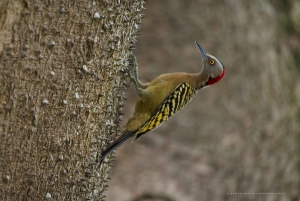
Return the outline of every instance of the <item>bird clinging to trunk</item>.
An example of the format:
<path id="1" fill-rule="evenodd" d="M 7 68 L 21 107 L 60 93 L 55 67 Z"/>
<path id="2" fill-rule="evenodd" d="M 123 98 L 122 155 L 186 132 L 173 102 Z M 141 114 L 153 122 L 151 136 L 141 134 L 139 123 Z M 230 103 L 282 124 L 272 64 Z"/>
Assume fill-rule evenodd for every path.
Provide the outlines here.
<path id="1" fill-rule="evenodd" d="M 138 67 L 134 55 L 131 62 L 130 76 L 138 95 L 138 99 L 136 103 L 134 114 L 129 119 L 121 133 L 121 135 L 104 150 L 102 152 L 100 158 L 100 166 L 106 156 L 122 144 L 127 140 L 133 136 L 135 141 L 144 134 L 156 128 L 175 114 L 185 106 L 195 95 L 200 89 L 214 84 L 220 81 L 224 76 L 226 72 L 222 63 L 215 57 L 207 53 L 203 47 L 196 41 L 196 43 L 201 53 L 203 66 L 202 71 L 198 73 L 192 74 L 183 72 L 164 74 L 157 77 L 149 83 L 142 83 L 138 78 Z"/>

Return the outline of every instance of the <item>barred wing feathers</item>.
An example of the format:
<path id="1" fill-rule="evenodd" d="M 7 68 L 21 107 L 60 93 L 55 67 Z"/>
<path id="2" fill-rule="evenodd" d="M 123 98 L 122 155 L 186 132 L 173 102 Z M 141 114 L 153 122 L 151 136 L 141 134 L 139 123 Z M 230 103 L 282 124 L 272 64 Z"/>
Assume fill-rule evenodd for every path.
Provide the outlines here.
<path id="1" fill-rule="evenodd" d="M 186 106 L 188 102 L 190 102 L 197 92 L 189 83 L 180 83 L 175 89 L 164 101 L 151 118 L 135 133 L 136 138 L 134 139 L 136 140 L 144 134 L 149 131 L 155 128 L 156 128 L 173 116 L 185 106 Z"/>

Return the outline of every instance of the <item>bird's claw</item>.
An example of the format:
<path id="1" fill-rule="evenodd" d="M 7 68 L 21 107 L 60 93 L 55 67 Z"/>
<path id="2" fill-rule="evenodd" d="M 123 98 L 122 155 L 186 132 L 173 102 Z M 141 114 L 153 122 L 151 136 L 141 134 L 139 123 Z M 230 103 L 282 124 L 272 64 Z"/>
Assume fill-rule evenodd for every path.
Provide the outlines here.
<path id="1" fill-rule="evenodd" d="M 129 59 L 129 71 L 131 82 L 136 82 L 137 76 L 137 64 L 135 55 L 131 55 L 131 57 Z"/>

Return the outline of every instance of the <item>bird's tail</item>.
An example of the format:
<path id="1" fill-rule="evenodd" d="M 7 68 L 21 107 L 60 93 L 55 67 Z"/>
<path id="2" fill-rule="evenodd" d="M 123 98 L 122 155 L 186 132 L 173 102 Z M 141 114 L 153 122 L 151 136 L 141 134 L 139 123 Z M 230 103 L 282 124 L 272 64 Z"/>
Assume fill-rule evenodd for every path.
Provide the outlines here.
<path id="1" fill-rule="evenodd" d="M 103 161 L 108 154 L 112 152 L 112 151 L 120 146 L 131 137 L 137 132 L 135 131 L 127 131 L 125 132 L 120 136 L 104 150 L 102 152 L 100 158 L 100 162 L 99 167 L 100 167 Z"/>

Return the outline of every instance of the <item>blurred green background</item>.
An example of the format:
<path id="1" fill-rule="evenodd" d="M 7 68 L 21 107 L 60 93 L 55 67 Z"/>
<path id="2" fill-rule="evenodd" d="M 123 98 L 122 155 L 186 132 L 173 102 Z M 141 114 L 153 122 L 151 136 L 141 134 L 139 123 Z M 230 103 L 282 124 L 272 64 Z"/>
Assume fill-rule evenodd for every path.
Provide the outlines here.
<path id="1" fill-rule="evenodd" d="M 158 129 L 147 134 L 132 144 L 128 142 L 117 150 L 112 176 L 106 196 L 108 201 L 142 201 L 167 200 L 180 201 L 261 200 L 265 201 L 288 200 L 300 200 L 300 139 L 299 134 L 300 108 L 300 1 L 284 0 L 225 0 L 150 0 L 147 4 L 136 51 L 137 60 L 139 64 L 139 76 L 142 81 L 150 81 L 160 74 L 180 71 L 195 73 L 202 69 L 201 56 L 193 41 L 198 40 L 209 53 L 220 59 L 226 68 L 228 74 L 220 83 L 202 90 L 186 108 Z M 127 92 L 125 123 L 133 112 L 136 97 L 132 86 Z M 256 193 L 270 193 L 262 196 Z"/>

